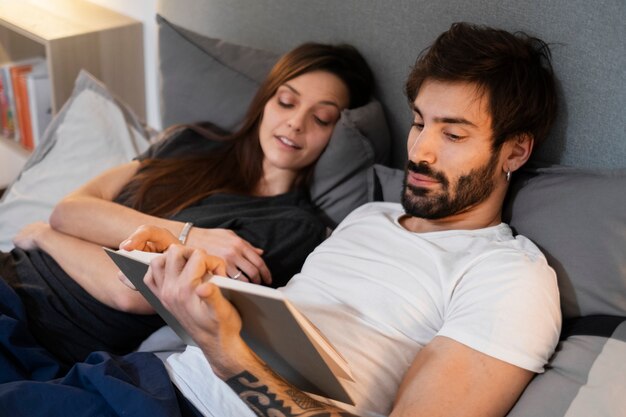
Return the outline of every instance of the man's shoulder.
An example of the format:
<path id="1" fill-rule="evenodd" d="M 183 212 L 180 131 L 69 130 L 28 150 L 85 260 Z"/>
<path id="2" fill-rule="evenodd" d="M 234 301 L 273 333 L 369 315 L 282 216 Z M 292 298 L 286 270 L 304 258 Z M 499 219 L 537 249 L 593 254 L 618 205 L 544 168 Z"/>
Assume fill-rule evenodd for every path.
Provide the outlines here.
<path id="1" fill-rule="evenodd" d="M 508 225 L 503 224 L 509 229 L 510 236 L 509 247 L 515 251 L 518 256 L 527 257 L 533 260 L 536 259 L 540 259 L 545 260 L 545 256 L 536 244 L 530 239 L 525 236 L 520 234 L 516 234 L 512 231 Z"/>

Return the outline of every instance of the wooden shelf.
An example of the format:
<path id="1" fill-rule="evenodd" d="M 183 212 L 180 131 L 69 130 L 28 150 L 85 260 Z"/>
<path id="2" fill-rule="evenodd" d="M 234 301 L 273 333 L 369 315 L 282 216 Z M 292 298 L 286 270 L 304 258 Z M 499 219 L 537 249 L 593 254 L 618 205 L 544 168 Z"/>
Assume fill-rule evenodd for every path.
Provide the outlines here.
<path id="1" fill-rule="evenodd" d="M 0 144 L 1 144 L 6 148 L 10 149 L 13 151 L 26 158 L 30 156 L 30 152 L 24 148 L 19 144 L 12 139 L 5 138 L 4 136 L 0 135 Z"/>
<path id="2" fill-rule="evenodd" d="M 10 185 L 17 176 L 26 162 L 30 154 L 31 153 L 12 140 L 7 139 L 0 135 L 0 189 L 4 189 Z"/>
<path id="3" fill-rule="evenodd" d="M 52 88 L 52 109 L 55 114 L 72 93 L 74 81 L 81 69 L 86 69 L 109 87 L 111 91 L 131 106 L 140 117 L 145 118 L 145 97 L 143 35 L 141 22 L 94 4 L 80 0 L 0 0 L 0 64 L 36 56 L 46 57 Z"/>

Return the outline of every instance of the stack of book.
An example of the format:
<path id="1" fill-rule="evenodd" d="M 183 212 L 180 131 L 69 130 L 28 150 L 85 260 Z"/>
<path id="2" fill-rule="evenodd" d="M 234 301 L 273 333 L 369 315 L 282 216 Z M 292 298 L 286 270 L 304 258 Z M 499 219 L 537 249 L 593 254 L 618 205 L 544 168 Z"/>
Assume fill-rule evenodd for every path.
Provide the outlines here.
<path id="1" fill-rule="evenodd" d="M 52 118 L 51 98 L 51 86 L 45 59 L 39 57 L 5 64 L 0 67 L 0 134 L 5 138 L 14 140 L 28 150 L 32 150 L 38 145 L 45 130 Z"/>

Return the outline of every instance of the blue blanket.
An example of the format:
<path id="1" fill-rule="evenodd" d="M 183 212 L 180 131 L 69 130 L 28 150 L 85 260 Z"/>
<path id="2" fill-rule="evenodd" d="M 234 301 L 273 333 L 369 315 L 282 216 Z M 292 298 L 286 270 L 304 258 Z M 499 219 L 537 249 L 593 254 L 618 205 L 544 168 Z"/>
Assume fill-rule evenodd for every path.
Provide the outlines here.
<path id="1" fill-rule="evenodd" d="M 83 362 L 66 369 L 48 352 L 38 345 L 28 330 L 24 308 L 18 295 L 0 278 L 0 415 L 15 416 L 144 416 L 155 417 L 162 416 L 201 417 L 200 413 L 184 398 L 171 382 L 162 362 L 151 353 L 134 353 L 124 356 L 117 356 L 102 352 L 94 352 Z"/>

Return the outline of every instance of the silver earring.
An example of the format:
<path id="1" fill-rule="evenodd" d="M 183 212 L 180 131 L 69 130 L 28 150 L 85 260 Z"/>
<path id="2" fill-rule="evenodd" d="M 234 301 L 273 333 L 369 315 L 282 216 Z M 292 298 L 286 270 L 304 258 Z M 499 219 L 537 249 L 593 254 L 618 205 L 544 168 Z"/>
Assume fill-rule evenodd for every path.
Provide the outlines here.
<path id="1" fill-rule="evenodd" d="M 506 177 L 506 181 L 509 182 L 510 182 L 511 177 L 511 173 L 512 174 L 510 170 L 507 170 Z"/>

